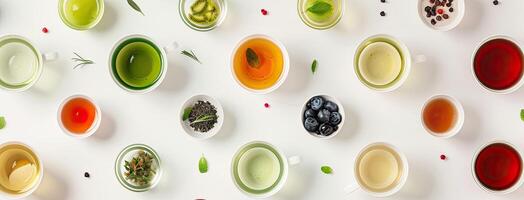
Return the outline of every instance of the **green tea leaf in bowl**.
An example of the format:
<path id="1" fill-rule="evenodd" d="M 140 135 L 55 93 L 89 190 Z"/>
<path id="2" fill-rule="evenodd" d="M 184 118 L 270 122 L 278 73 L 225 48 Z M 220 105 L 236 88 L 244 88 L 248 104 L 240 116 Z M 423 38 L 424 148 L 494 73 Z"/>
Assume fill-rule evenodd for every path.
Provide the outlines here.
<path id="1" fill-rule="evenodd" d="M 258 56 L 255 51 L 250 48 L 247 48 L 246 52 L 246 56 L 248 64 L 252 67 L 255 68 L 259 68 L 260 66 L 260 61 Z"/>
<path id="2" fill-rule="evenodd" d="M 182 118 L 183 121 L 186 121 L 189 117 L 192 110 L 192 107 L 186 107 L 184 110 Z"/>
<path id="3" fill-rule="evenodd" d="M 322 172 L 326 174 L 332 174 L 333 171 L 331 167 L 327 166 L 322 166 L 321 169 Z"/>
<path id="4" fill-rule="evenodd" d="M 206 158 L 202 155 L 199 161 L 199 169 L 200 173 L 206 173 L 208 170 L 208 164 Z"/>
<path id="5" fill-rule="evenodd" d="M 317 1 L 311 6 L 307 9 L 307 11 L 315 14 L 322 15 L 332 10 L 332 5 L 323 1 L 319 0 L 320 1 Z"/>

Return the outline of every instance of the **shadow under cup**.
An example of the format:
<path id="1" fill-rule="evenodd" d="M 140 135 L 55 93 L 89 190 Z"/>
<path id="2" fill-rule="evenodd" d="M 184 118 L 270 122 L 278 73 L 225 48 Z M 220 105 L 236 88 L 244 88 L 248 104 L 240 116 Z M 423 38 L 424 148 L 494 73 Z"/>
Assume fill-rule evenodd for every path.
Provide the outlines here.
<path id="1" fill-rule="evenodd" d="M 356 49 L 354 60 L 354 69 L 357 77 L 365 86 L 371 89 L 379 91 L 390 91 L 396 89 L 405 81 L 410 70 L 411 58 L 410 54 L 405 45 L 391 36 L 385 35 L 374 35 L 364 40 Z"/>
<path id="2" fill-rule="evenodd" d="M 110 56 L 110 72 L 114 81 L 123 89 L 129 92 L 136 93 L 143 93 L 151 91 L 157 87 L 161 82 L 166 73 L 167 65 L 166 55 L 163 49 L 159 48 L 152 40 L 145 36 L 139 35 L 130 35 L 120 40 L 115 46 Z"/>
<path id="3" fill-rule="evenodd" d="M 253 142 L 242 146 L 234 156 L 232 161 L 231 172 L 233 180 L 238 189 L 249 196 L 261 198 L 270 196 L 276 193 L 283 187 L 287 174 L 287 160 L 278 150 L 269 144 L 264 142 Z"/>

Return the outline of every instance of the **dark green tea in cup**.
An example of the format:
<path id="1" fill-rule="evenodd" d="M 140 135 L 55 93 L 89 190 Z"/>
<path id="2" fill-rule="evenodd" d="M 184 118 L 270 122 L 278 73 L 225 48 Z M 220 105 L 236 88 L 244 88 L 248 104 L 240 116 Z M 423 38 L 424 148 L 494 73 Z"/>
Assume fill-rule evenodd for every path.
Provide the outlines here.
<path id="1" fill-rule="evenodd" d="M 130 37 L 117 44 L 111 56 L 111 72 L 116 81 L 122 86 L 130 90 L 145 90 L 156 84 L 162 76 L 164 69 L 163 53 L 156 44 L 146 38 L 137 36 L 138 37 Z"/>

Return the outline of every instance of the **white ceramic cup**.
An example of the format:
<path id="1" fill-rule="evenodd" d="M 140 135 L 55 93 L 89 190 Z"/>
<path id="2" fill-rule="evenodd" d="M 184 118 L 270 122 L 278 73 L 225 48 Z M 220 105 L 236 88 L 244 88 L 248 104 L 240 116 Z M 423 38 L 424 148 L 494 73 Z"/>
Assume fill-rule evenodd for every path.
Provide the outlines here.
<path id="1" fill-rule="evenodd" d="M 5 35 L 1 37 L 0 38 L 0 43 L 3 43 L 4 41 L 11 40 L 19 40 L 24 42 L 27 46 L 33 50 L 38 62 L 36 72 L 34 72 L 33 76 L 30 81 L 30 82 L 25 84 L 22 86 L 12 86 L 8 87 L 1 84 L 0 83 L 0 88 L 10 91 L 25 91 L 32 87 L 40 78 L 42 74 L 43 70 L 43 66 L 45 62 L 51 61 L 55 60 L 58 56 L 59 55 L 55 52 L 50 52 L 42 54 L 31 41 L 24 37 L 17 35 Z M 10 59 L 13 59 L 13 57 L 10 57 Z M 1 47 L 0 48 L 3 48 L 3 44 Z M 12 61 L 10 60 L 9 60 L 10 63 Z"/>
<path id="2" fill-rule="evenodd" d="M 478 149 L 474 155 L 471 164 L 471 171 L 473 178 L 475 181 L 477 186 L 483 190 L 489 193 L 498 195 L 502 195 L 511 193 L 515 191 L 520 187 L 521 187 L 524 182 L 524 174 L 521 169 L 519 180 L 518 178 L 518 180 L 514 185 L 504 190 L 493 190 L 483 185 L 478 178 L 475 171 L 475 165 L 477 158 L 481 151 L 485 149 L 487 146 L 498 143 L 507 145 L 514 149 L 519 155 L 519 156 L 521 160 L 521 167 L 522 165 L 522 156 L 523 154 L 512 144 L 508 142 L 501 140 L 496 140 L 485 144 Z"/>
<path id="3" fill-rule="evenodd" d="M 254 94 L 266 94 L 271 92 L 275 90 L 281 86 L 284 82 L 288 75 L 290 67 L 289 55 L 284 45 L 278 40 L 266 35 L 260 34 L 250 35 L 245 37 L 239 41 L 233 50 L 231 54 L 230 63 L 231 73 L 234 79 L 241 87 L 250 92 Z M 234 65 L 235 55 L 239 47 L 247 41 L 253 39 L 257 39 L 255 38 L 259 38 L 267 40 L 275 44 L 280 50 L 282 54 L 283 58 L 283 69 L 281 74 L 279 78 L 276 83 L 274 83 L 271 87 L 264 89 L 259 90 L 250 88 L 245 85 L 240 81 L 236 75 Z"/>
<path id="4" fill-rule="evenodd" d="M 238 190 L 239 190 L 244 194 L 249 197 L 254 198 L 265 198 L 273 196 L 281 190 L 285 184 L 287 180 L 288 176 L 289 166 L 293 166 L 299 164 L 301 160 L 299 156 L 295 156 L 287 157 L 277 148 L 269 143 L 261 141 L 252 141 L 240 147 L 234 155 L 231 164 L 231 176 L 234 183 Z M 235 160 L 243 155 L 240 155 L 249 147 L 256 144 L 260 144 L 268 146 L 274 150 L 279 158 L 281 158 L 282 169 L 281 170 L 281 178 L 271 190 L 267 192 L 263 193 L 259 193 L 257 194 L 246 191 L 240 186 L 236 179 L 235 174 L 235 170 L 238 170 L 235 167 Z"/>
<path id="5" fill-rule="evenodd" d="M 338 105 L 340 115 L 342 116 L 342 120 L 341 121 L 339 125 L 338 123 L 338 129 L 330 135 L 328 136 L 324 136 L 313 133 L 308 131 L 304 128 L 304 131 L 308 133 L 308 134 L 317 138 L 323 139 L 327 139 L 332 138 L 338 134 L 341 130 L 343 127 L 345 120 L 346 117 L 344 108 L 341 102 L 337 99 L 331 96 L 323 94 L 319 94 L 311 97 L 307 99 L 307 101 L 302 105 L 302 109 L 300 113 L 300 121 L 301 127 L 304 127 L 304 123 L 305 118 L 304 117 L 304 113 L 306 110 L 307 106 L 306 106 L 311 98 L 317 96 L 321 96 L 326 100 L 333 102 Z"/>
<path id="6" fill-rule="evenodd" d="M 223 108 L 219 101 L 212 97 L 207 95 L 199 94 L 200 95 L 195 95 L 188 99 L 186 101 L 182 106 L 180 110 L 179 116 L 180 116 L 179 120 L 182 127 L 185 133 L 194 138 L 199 139 L 207 139 L 212 137 L 218 133 L 221 129 L 223 124 L 225 115 L 224 114 Z M 184 112 L 187 107 L 194 106 L 198 101 L 202 101 L 206 102 L 207 101 L 212 104 L 215 108 L 217 112 L 216 114 L 218 115 L 217 122 L 213 128 L 207 132 L 200 132 L 196 131 L 190 126 L 188 121 L 183 121 L 183 116 Z"/>
<path id="7" fill-rule="evenodd" d="M 521 52 L 521 57 L 524 58 L 524 54 L 522 53 L 522 49 L 520 44 L 514 39 L 511 37 L 503 35 L 493 35 L 486 38 L 481 42 L 478 45 L 475 49 L 472 55 L 471 62 L 471 71 L 475 79 L 479 86 L 490 92 L 492 92 L 498 94 L 508 94 L 514 92 L 521 87 L 524 83 L 524 70 L 521 71 L 523 71 L 519 80 L 519 81 L 509 88 L 500 90 L 493 89 L 486 86 L 478 79 L 476 74 L 475 71 L 475 65 L 474 67 L 475 59 L 476 55 L 479 49 L 486 43 L 493 40 L 497 39 L 501 39 L 509 41 L 516 45 L 520 50 Z"/>
<path id="8" fill-rule="evenodd" d="M 387 143 L 381 142 L 375 142 L 377 143 L 372 143 L 368 145 L 361 149 L 361 151 L 357 155 L 354 162 L 354 176 L 356 184 L 349 185 L 344 188 L 344 191 L 348 194 L 352 193 L 359 189 L 363 190 L 363 191 L 372 196 L 377 197 L 385 197 L 390 196 L 398 192 L 406 183 L 409 171 L 409 167 L 408 162 L 406 157 L 399 149 L 392 145 Z M 381 192 L 377 192 L 369 190 L 359 179 L 360 174 L 358 165 L 359 165 L 363 155 L 367 152 L 368 149 L 375 147 L 376 146 L 384 146 L 390 149 L 396 153 L 400 159 L 402 166 L 402 170 L 401 174 L 397 183 L 394 187 L 387 191 Z"/>
<path id="9" fill-rule="evenodd" d="M 427 132 L 436 137 L 441 138 L 448 138 L 452 137 L 458 133 L 459 133 L 463 125 L 465 116 L 463 107 L 461 103 L 457 99 L 453 97 L 448 95 L 444 95 L 440 94 L 441 95 L 435 95 L 429 98 L 424 104 L 421 109 L 420 115 L 421 123 L 423 127 L 426 131 Z M 424 118 L 424 112 L 428 104 L 429 103 L 436 99 L 443 99 L 447 100 L 452 103 L 456 111 L 456 119 L 451 129 L 443 133 L 437 133 L 429 129 L 425 123 Z"/>
<path id="10" fill-rule="evenodd" d="M 22 193 L 18 194 L 11 194 L 0 190 L 0 197 L 8 199 L 22 199 L 30 195 L 38 188 L 42 181 L 44 175 L 44 171 L 43 164 L 40 158 L 40 157 L 36 151 L 28 145 L 21 142 L 13 141 L 9 141 L 0 145 L 0 149 L 1 149 L 8 145 L 20 145 L 25 147 L 31 151 L 35 156 L 35 158 L 40 165 L 39 170 L 40 174 L 33 186 L 28 190 Z"/>
<path id="11" fill-rule="evenodd" d="M 101 110 L 97 103 L 94 100 L 87 96 L 83 95 L 73 95 L 64 99 L 59 106 L 57 114 L 57 120 L 60 127 L 63 132 L 67 135 L 76 138 L 86 138 L 92 135 L 97 131 L 99 127 L 101 122 L 102 114 Z M 84 133 L 74 133 L 68 130 L 64 125 L 61 117 L 62 111 L 66 103 L 75 98 L 80 98 L 84 99 L 88 101 L 94 105 L 96 110 L 96 114 L 93 123 L 89 129 Z"/>
<path id="12" fill-rule="evenodd" d="M 418 3 L 417 8 L 419 16 L 422 22 L 428 27 L 434 30 L 443 31 L 448 31 L 453 29 L 458 26 L 461 22 L 465 14 L 466 7 L 465 6 L 465 1 L 463 0 L 457 0 L 453 1 L 454 15 L 455 19 L 446 19 L 449 20 L 453 20 L 448 24 L 444 26 L 436 26 L 431 24 L 428 20 L 429 18 L 426 17 L 425 6 L 424 2 L 428 2 L 428 0 L 418 0 Z M 444 8 L 445 12 L 449 13 L 449 9 L 450 8 L 446 7 Z M 439 23 L 441 22 L 436 22 Z"/>
<path id="13" fill-rule="evenodd" d="M 365 39 L 357 46 L 354 57 L 354 68 L 355 74 L 362 84 L 368 88 L 375 91 L 384 92 L 388 92 L 393 91 L 399 88 L 406 80 L 411 70 L 412 63 L 421 63 L 426 61 L 426 57 L 423 55 L 417 55 L 413 57 L 412 56 L 407 46 L 399 40 L 389 35 L 381 34 L 377 34 L 369 37 Z M 402 63 L 403 69 L 395 80 L 391 83 L 386 84 L 387 87 L 380 86 L 375 86 L 370 83 L 361 75 L 359 67 L 359 63 L 360 57 L 364 49 L 370 44 L 377 42 L 383 42 L 385 41 L 396 48 L 403 59 Z"/>
<path id="14" fill-rule="evenodd" d="M 110 53 L 108 60 L 109 71 L 112 78 L 117 85 L 124 90 L 130 93 L 137 94 L 142 94 L 150 92 L 157 88 L 163 81 L 166 75 L 168 67 L 167 53 L 169 53 L 177 49 L 176 43 L 174 42 L 168 46 L 162 47 L 157 44 L 154 40 L 147 36 L 138 34 L 129 35 L 124 37 L 115 43 Z M 117 76 L 117 72 L 113 68 L 113 62 L 112 64 L 113 57 L 116 57 L 115 53 L 119 53 L 115 51 L 122 43 L 134 38 L 138 38 L 150 41 L 152 43 L 157 47 L 160 52 L 162 61 L 162 68 L 161 73 L 158 78 L 154 84 L 143 89 L 133 89 L 125 85 L 121 82 Z"/>

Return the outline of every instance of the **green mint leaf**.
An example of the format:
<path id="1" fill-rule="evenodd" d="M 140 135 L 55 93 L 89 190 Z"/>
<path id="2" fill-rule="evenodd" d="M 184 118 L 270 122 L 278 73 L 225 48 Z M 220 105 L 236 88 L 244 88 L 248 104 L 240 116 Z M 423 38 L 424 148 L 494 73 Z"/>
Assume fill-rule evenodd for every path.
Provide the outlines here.
<path id="1" fill-rule="evenodd" d="M 184 121 L 188 119 L 190 114 L 192 110 L 192 107 L 186 107 L 184 110 L 182 118 L 183 122 Z"/>
<path id="2" fill-rule="evenodd" d="M 205 159 L 204 155 L 202 155 L 199 161 L 199 169 L 200 173 L 206 173 L 208 170 L 208 166 L 206 158 Z"/>
<path id="3" fill-rule="evenodd" d="M 307 11 L 308 11 L 315 14 L 322 15 L 332 10 L 332 5 L 323 1 L 316 1 L 312 6 L 307 9 Z"/>
<path id="4" fill-rule="evenodd" d="M 331 174 L 333 170 L 332 169 L 331 167 L 327 166 L 322 166 L 321 169 L 322 172 L 326 174 Z"/>
<path id="5" fill-rule="evenodd" d="M 520 113 L 520 117 L 523 122 L 524 120 L 524 109 L 521 109 Z"/>
<path id="6" fill-rule="evenodd" d="M 1 116 L 0 117 L 0 129 L 3 129 L 6 125 L 5 117 Z"/>
<path id="7" fill-rule="evenodd" d="M 247 48 L 246 52 L 246 56 L 248 64 L 252 67 L 255 68 L 259 68 L 260 66 L 260 61 L 258 56 L 255 51 L 250 48 Z"/>

